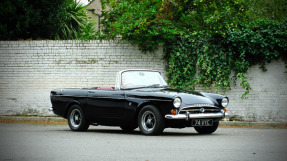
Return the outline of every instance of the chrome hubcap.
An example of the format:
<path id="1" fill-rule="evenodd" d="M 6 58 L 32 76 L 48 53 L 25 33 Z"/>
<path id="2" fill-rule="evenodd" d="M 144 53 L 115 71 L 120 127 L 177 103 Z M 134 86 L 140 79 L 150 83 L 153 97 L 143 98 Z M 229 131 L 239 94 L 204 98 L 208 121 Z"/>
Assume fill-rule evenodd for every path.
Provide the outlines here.
<path id="1" fill-rule="evenodd" d="M 142 116 L 141 122 L 142 126 L 146 131 L 150 131 L 153 130 L 156 124 L 156 119 L 153 113 L 149 111 L 146 111 Z"/>
<path id="2" fill-rule="evenodd" d="M 81 114 L 79 110 L 78 109 L 74 109 L 71 113 L 70 118 L 71 125 L 76 128 L 79 126 L 80 126 L 81 122 Z"/>

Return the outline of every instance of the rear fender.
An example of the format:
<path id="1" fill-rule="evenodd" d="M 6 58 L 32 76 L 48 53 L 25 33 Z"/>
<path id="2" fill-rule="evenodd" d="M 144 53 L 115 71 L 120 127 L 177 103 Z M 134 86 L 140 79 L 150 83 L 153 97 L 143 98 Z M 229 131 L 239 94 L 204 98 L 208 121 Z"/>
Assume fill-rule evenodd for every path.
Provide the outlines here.
<path id="1" fill-rule="evenodd" d="M 71 107 L 76 104 L 80 106 L 81 107 L 82 107 L 80 102 L 76 100 L 72 100 L 74 101 L 69 102 L 66 107 L 65 109 L 65 113 L 64 118 L 67 118 L 68 112 Z M 82 108 L 82 110 L 83 110 L 83 109 Z"/>

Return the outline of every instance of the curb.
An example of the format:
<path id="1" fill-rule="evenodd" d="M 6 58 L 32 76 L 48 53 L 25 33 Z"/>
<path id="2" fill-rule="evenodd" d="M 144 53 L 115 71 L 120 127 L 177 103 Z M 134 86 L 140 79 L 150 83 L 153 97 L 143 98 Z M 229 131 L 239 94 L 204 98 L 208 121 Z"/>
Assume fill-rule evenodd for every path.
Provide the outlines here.
<path id="1" fill-rule="evenodd" d="M 54 123 L 61 122 L 66 122 L 66 119 L 60 117 L 52 116 L 41 116 L 43 117 L 37 116 L 0 116 L 0 122 L 10 121 L 13 122 L 56 122 Z"/>
<path id="2" fill-rule="evenodd" d="M 6 116 L 2 115 L 4 116 L 0 116 L 0 124 L 1 122 L 20 123 L 26 122 L 37 123 L 66 123 L 67 121 L 66 119 L 56 116 Z M 220 121 L 220 126 L 242 127 L 257 127 L 276 128 L 287 128 L 287 122 L 256 122 L 238 121 Z"/>
<path id="3" fill-rule="evenodd" d="M 220 125 L 228 126 L 243 127 L 264 127 L 283 128 L 287 128 L 287 122 L 256 122 L 240 121 L 220 121 Z"/>

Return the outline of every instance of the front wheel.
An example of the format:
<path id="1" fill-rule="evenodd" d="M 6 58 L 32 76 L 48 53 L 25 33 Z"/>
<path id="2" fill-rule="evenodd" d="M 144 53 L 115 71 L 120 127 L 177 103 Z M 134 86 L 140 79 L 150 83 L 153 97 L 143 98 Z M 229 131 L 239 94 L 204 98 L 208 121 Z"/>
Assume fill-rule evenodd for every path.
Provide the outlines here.
<path id="1" fill-rule="evenodd" d="M 216 131 L 218 127 L 219 123 L 220 122 L 213 122 L 213 125 L 211 126 L 196 126 L 194 127 L 196 131 L 200 134 L 210 134 Z"/>
<path id="2" fill-rule="evenodd" d="M 139 128 L 142 133 L 146 135 L 154 135 L 162 133 L 165 127 L 165 123 L 163 118 L 159 110 L 153 106 L 149 105 L 146 105 L 139 113 L 138 118 L 138 122 Z"/>
<path id="3" fill-rule="evenodd" d="M 86 131 L 88 129 L 89 125 L 89 124 L 86 120 L 83 112 L 80 106 L 78 105 L 74 105 L 69 109 L 68 114 L 68 118 L 67 116 L 69 126 L 72 131 Z"/>

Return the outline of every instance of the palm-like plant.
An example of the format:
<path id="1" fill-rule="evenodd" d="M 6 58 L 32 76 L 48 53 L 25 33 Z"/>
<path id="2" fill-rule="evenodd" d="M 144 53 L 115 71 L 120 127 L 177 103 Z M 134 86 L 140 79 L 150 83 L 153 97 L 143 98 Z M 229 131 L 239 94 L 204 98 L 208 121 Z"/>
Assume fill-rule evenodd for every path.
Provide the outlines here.
<path id="1" fill-rule="evenodd" d="M 66 0 L 66 3 L 65 8 L 62 13 L 61 18 L 62 19 L 60 23 L 58 31 L 55 37 L 55 39 L 75 39 L 79 34 L 88 22 L 87 19 L 88 17 L 86 13 L 86 9 L 84 5 L 82 3 L 78 2 L 75 0 Z"/>

